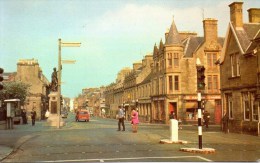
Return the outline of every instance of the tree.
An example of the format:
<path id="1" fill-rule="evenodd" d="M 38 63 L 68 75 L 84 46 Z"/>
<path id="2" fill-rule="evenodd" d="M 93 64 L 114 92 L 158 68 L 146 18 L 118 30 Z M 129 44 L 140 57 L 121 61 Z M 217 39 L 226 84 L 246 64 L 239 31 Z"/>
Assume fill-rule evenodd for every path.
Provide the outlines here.
<path id="1" fill-rule="evenodd" d="M 23 105 L 26 99 L 27 95 L 29 95 L 29 91 L 30 85 L 19 81 L 14 81 L 10 82 L 7 82 L 3 83 L 4 87 L 4 89 L 0 91 L 0 100 L 3 101 L 7 99 L 20 99 L 21 105 Z"/>

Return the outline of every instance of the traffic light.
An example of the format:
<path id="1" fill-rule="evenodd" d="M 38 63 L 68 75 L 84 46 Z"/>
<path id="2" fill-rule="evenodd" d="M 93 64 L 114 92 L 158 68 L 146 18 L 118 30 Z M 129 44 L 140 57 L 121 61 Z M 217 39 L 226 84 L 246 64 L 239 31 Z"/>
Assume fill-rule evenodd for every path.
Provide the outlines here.
<path id="1" fill-rule="evenodd" d="M 204 72 L 205 74 L 205 70 L 204 66 L 197 66 L 197 90 L 205 90 L 205 84 L 206 86 L 205 81 L 205 76 Z"/>
<path id="2" fill-rule="evenodd" d="M 3 79 L 3 75 L 4 69 L 2 68 L 0 68 L 0 90 L 4 89 L 3 88 L 3 84 L 2 83 Z"/>

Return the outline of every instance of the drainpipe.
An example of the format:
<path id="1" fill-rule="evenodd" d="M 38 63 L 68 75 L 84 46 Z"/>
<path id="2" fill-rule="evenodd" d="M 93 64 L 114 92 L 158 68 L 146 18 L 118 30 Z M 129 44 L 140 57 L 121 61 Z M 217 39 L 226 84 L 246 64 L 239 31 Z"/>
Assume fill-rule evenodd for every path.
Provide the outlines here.
<path id="1" fill-rule="evenodd" d="M 258 126 L 258 127 L 257 131 L 259 137 L 260 135 L 260 130 L 259 132 L 260 129 L 259 124 L 260 126 L 260 122 L 258 118 L 258 124 L 257 122 Z"/>

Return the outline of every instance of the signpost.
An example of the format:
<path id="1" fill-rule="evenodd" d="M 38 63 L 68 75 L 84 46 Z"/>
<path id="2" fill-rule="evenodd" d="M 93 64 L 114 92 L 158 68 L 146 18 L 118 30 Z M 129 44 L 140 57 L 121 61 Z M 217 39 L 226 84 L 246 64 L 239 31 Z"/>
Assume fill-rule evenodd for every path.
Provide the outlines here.
<path id="1" fill-rule="evenodd" d="M 57 128 L 60 128 L 60 116 L 61 106 L 60 102 L 61 96 L 61 74 L 62 66 L 61 62 L 66 63 L 66 60 L 62 61 L 61 58 L 61 47 L 80 47 L 81 45 L 81 43 L 77 42 L 62 42 L 60 38 L 58 41 L 58 52 L 59 50 L 58 57 L 58 90 L 57 105 L 57 109 L 58 119 Z M 69 61 L 70 63 L 74 63 L 76 62 L 72 60 L 70 61 L 68 59 L 67 63 Z"/>

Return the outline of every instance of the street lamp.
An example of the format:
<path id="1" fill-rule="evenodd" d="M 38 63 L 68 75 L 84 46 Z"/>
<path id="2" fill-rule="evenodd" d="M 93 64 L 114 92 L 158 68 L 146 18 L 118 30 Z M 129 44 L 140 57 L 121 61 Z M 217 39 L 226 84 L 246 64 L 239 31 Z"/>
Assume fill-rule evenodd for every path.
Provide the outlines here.
<path id="1" fill-rule="evenodd" d="M 57 128 L 60 128 L 60 111 L 61 107 L 60 103 L 61 95 L 61 72 L 62 66 L 61 61 L 62 63 L 61 56 L 61 47 L 80 47 L 81 43 L 77 42 L 62 42 L 60 38 L 58 41 L 59 46 L 58 44 L 58 48 L 59 50 L 58 57 L 58 92 L 57 103 L 57 107 L 58 121 Z M 76 61 L 72 61 L 73 63 Z"/>

